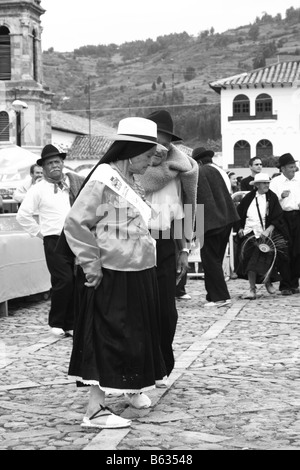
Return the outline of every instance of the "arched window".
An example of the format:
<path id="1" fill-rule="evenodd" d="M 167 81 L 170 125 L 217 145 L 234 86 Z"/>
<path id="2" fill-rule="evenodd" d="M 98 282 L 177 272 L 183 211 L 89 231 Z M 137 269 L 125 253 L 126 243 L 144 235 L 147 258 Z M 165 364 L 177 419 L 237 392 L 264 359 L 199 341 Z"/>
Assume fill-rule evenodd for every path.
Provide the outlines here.
<path id="1" fill-rule="evenodd" d="M 9 141 L 9 116 L 7 112 L 3 111 L 1 112 L 0 113 L 0 141 Z"/>
<path id="2" fill-rule="evenodd" d="M 256 99 L 255 105 L 256 109 L 256 117 L 259 118 L 265 118 L 272 117 L 273 112 L 272 99 L 270 95 L 266 94 L 260 94 Z"/>
<path id="3" fill-rule="evenodd" d="M 258 142 L 256 148 L 256 155 L 259 157 L 266 157 L 273 156 L 273 146 L 271 142 L 269 140 L 263 139 Z"/>
<path id="4" fill-rule="evenodd" d="M 37 44 L 38 46 L 37 38 L 35 30 L 33 30 L 32 33 L 32 48 L 33 66 L 33 77 L 35 81 L 38 81 L 38 74 L 37 57 L 38 56 L 37 49 Z"/>
<path id="5" fill-rule="evenodd" d="M 241 94 L 237 96 L 236 96 L 233 101 L 233 115 L 234 119 L 245 119 L 249 118 L 250 114 L 250 101 L 248 97 L 245 95 Z"/>
<path id="6" fill-rule="evenodd" d="M 8 28 L 4 26 L 0 26 L 0 80 L 11 80 L 11 54 L 10 33 Z"/>
<path id="7" fill-rule="evenodd" d="M 250 149 L 250 145 L 247 141 L 243 140 L 237 141 L 234 147 L 234 166 L 239 167 L 248 167 L 248 165 L 250 157 L 251 150 Z"/>

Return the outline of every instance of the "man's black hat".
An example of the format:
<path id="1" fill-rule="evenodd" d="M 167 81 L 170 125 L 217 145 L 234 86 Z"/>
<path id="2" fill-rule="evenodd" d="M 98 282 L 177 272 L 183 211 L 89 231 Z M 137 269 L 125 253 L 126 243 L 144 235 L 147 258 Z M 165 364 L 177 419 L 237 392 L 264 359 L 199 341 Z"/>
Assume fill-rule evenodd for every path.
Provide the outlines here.
<path id="1" fill-rule="evenodd" d="M 195 161 L 200 160 L 206 157 L 210 157 L 211 159 L 214 155 L 214 153 L 212 150 L 208 150 L 203 147 L 198 147 L 200 148 L 195 148 L 192 153 L 192 157 Z"/>
<path id="2" fill-rule="evenodd" d="M 173 121 L 171 116 L 169 112 L 165 110 L 159 110 L 154 112 L 147 116 L 147 119 L 154 121 L 157 125 L 157 131 L 160 132 L 170 135 L 172 137 L 172 141 L 178 141 L 183 139 L 179 137 L 174 134 L 173 133 Z"/>
<path id="3" fill-rule="evenodd" d="M 65 159 L 67 154 L 59 151 L 56 147 L 51 144 L 47 144 L 43 149 L 41 154 L 41 158 L 37 160 L 36 164 L 40 166 L 42 166 L 43 162 L 47 159 L 51 157 L 59 156 L 60 158 Z"/>
<path id="4" fill-rule="evenodd" d="M 279 157 L 278 163 L 277 167 L 280 168 L 286 165 L 296 163 L 296 162 L 293 157 L 290 153 L 286 153 Z"/>

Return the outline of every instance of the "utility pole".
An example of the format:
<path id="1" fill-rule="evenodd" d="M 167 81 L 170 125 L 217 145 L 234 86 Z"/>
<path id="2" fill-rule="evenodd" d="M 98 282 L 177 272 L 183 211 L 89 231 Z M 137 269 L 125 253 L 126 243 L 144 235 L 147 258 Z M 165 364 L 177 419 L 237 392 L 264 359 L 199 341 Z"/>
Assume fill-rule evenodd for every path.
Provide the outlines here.
<path id="1" fill-rule="evenodd" d="M 174 103 L 174 71 L 172 74 L 172 106 Z"/>
<path id="2" fill-rule="evenodd" d="M 90 86 L 90 76 L 87 77 L 88 82 L 84 89 L 84 93 L 87 95 L 88 99 L 88 104 L 87 111 L 89 123 L 89 156 L 91 156 L 91 105 Z"/>
<path id="3" fill-rule="evenodd" d="M 88 76 L 88 106 L 89 114 L 88 112 L 89 124 L 89 155 L 91 158 L 91 104 L 90 87 L 90 76 Z"/>

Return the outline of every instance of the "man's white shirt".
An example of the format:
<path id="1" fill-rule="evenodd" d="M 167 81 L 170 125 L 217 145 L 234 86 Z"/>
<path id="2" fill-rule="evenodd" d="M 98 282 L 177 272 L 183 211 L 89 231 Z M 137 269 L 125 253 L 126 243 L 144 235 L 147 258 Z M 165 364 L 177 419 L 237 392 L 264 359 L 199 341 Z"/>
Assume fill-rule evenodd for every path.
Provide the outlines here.
<path id="1" fill-rule="evenodd" d="M 300 200 L 300 176 L 298 171 L 294 177 L 291 181 L 282 174 L 272 179 L 270 183 L 270 188 L 277 196 L 281 205 L 282 209 L 285 211 L 299 210 Z M 282 193 L 287 190 L 291 192 L 287 198 L 282 198 Z"/>
<path id="2" fill-rule="evenodd" d="M 16 218 L 19 223 L 23 228 L 27 232 L 32 236 L 36 236 L 40 232 L 43 236 L 54 235 L 60 235 L 67 215 L 70 209 L 69 191 L 66 189 L 62 189 L 58 188 L 57 193 L 54 193 L 54 184 L 50 183 L 45 180 L 41 180 L 30 188 L 25 197 L 18 211 Z M 38 222 L 33 214 L 38 214 Z M 69 182 L 67 177 L 67 183 Z"/>

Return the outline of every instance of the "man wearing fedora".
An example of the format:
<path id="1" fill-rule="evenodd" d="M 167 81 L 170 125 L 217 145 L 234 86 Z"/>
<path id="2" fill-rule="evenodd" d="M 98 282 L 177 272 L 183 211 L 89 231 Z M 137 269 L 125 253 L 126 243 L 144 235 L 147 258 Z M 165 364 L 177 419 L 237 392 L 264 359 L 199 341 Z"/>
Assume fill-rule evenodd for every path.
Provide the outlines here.
<path id="1" fill-rule="evenodd" d="M 289 255 L 290 277 L 290 283 L 281 282 L 279 288 L 284 296 L 299 293 L 300 261 L 300 179 L 297 166 L 297 162 L 290 153 L 286 153 L 279 157 L 278 164 L 281 173 L 278 177 L 271 179 L 270 188 L 277 196 L 283 211 L 284 219 L 288 229 L 289 235 Z"/>
<path id="2" fill-rule="evenodd" d="M 188 266 L 189 243 L 193 236 L 193 230 L 196 205 L 196 194 L 198 171 L 197 166 L 193 160 L 175 146 L 174 142 L 183 140 L 173 132 L 173 119 L 167 110 L 162 109 L 154 112 L 146 117 L 157 124 L 157 137 L 160 144 L 167 148 L 167 151 L 159 152 L 158 149 L 152 160 L 152 165 L 139 180 L 145 190 L 146 197 L 155 209 L 156 217 L 151 220 L 151 229 L 152 235 L 156 240 L 157 264 L 157 274 L 161 314 L 162 341 L 161 345 L 168 376 L 172 372 L 174 365 L 174 357 L 172 345 L 177 323 L 178 316 L 176 306 L 176 285 L 186 273 Z M 179 224 L 182 229 L 181 234 L 175 232 Z"/>
<path id="3" fill-rule="evenodd" d="M 36 162 L 43 170 L 43 179 L 30 188 L 21 204 L 16 217 L 23 229 L 31 235 L 43 239 L 46 262 L 51 278 L 51 303 L 49 315 L 49 325 L 53 334 L 60 336 L 72 335 L 73 327 L 73 296 L 74 274 L 74 260 L 62 254 L 55 251 L 56 246 L 64 224 L 65 219 L 76 197 L 85 178 L 72 172 L 64 173 L 64 161 L 66 157 L 66 153 L 59 152 L 57 148 L 51 144 L 47 144 L 43 149 L 40 157 Z M 39 216 L 37 222 L 35 215 Z"/>
<path id="4" fill-rule="evenodd" d="M 218 170 L 222 177 L 230 194 L 231 194 L 232 190 L 230 179 L 228 173 L 219 166 L 214 163 L 213 160 L 213 156 L 215 155 L 214 151 L 206 149 L 203 147 L 198 147 L 193 150 L 192 154 L 192 158 L 202 165 L 209 164 L 213 167 Z"/>
<path id="5" fill-rule="evenodd" d="M 197 192 L 197 204 L 204 205 L 204 239 L 200 252 L 204 275 L 205 288 L 207 293 L 206 298 L 207 302 L 203 307 L 222 307 L 231 304 L 230 296 L 224 276 L 223 266 L 223 262 L 227 245 L 233 225 L 239 218 L 233 201 L 230 194 L 230 182 L 228 176 L 225 171 L 213 163 L 212 159 L 214 152 L 201 147 L 193 149 L 192 156 L 199 165 L 199 172 Z"/>

